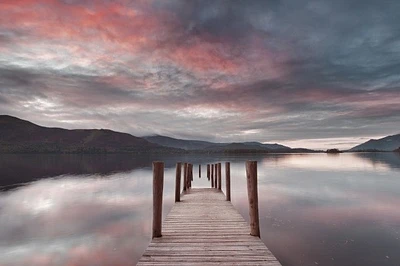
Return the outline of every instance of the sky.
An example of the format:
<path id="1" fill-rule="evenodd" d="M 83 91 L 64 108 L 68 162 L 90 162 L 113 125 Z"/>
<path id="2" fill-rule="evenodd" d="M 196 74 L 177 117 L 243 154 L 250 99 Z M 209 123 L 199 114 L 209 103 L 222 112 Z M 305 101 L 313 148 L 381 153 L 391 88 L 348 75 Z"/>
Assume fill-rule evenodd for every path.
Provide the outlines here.
<path id="1" fill-rule="evenodd" d="M 370 139 L 400 133 L 400 1 L 396 0 L 319 0 L 315 1 L 299 0 L 198 0 L 115 0 L 0 0 L 0 114 L 9 114 L 45 126 L 70 128 L 106 128 L 139 136 L 158 134 L 180 138 L 213 141 L 258 141 L 266 143 L 279 143 L 295 147 L 320 148 L 349 148 Z"/>

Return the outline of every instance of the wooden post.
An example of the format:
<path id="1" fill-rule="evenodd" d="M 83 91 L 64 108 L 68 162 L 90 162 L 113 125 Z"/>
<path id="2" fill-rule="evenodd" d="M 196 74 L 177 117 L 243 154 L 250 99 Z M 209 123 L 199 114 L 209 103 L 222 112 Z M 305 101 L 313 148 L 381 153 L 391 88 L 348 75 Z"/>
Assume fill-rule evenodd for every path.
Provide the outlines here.
<path id="1" fill-rule="evenodd" d="M 214 169 L 213 164 L 210 165 L 211 171 L 211 187 L 214 188 Z"/>
<path id="2" fill-rule="evenodd" d="M 260 237 L 259 219 L 258 200 L 257 176 L 257 161 L 246 161 L 246 168 L 247 186 L 249 206 L 250 224 L 250 235 Z"/>
<path id="3" fill-rule="evenodd" d="M 214 177 L 214 188 L 217 188 L 218 177 L 217 164 L 214 164 L 214 174 L 215 172 Z"/>
<path id="4" fill-rule="evenodd" d="M 189 164 L 189 177 L 190 177 L 188 181 L 189 181 L 188 183 L 188 187 L 191 188 L 191 184 L 193 180 L 193 164 Z"/>
<path id="5" fill-rule="evenodd" d="M 191 165 L 190 170 L 190 177 L 191 177 L 190 181 L 193 181 L 193 164 L 189 164 Z M 191 182 L 190 183 L 191 185 Z"/>
<path id="6" fill-rule="evenodd" d="M 208 180 L 210 176 L 210 166 L 211 165 L 207 164 L 207 176 Z"/>
<path id="7" fill-rule="evenodd" d="M 190 174 L 190 163 L 187 163 L 186 176 L 187 180 L 186 178 L 186 187 L 187 191 L 189 188 L 190 176 L 189 172 Z"/>
<path id="8" fill-rule="evenodd" d="M 189 188 L 190 176 L 190 163 L 187 163 L 186 174 L 186 190 L 190 189 Z"/>
<path id="9" fill-rule="evenodd" d="M 199 178 L 201 178 L 201 164 L 199 164 Z"/>
<path id="10" fill-rule="evenodd" d="M 153 217 L 152 234 L 152 238 L 161 237 L 162 235 L 162 212 L 163 194 L 164 172 L 164 162 L 153 162 Z"/>
<path id="11" fill-rule="evenodd" d="M 181 176 L 181 171 L 182 165 L 181 167 L 181 162 L 177 162 L 176 165 L 176 176 L 175 193 L 175 202 L 179 202 L 180 200 L 180 194 Z"/>
<path id="12" fill-rule="evenodd" d="M 221 190 L 221 178 L 222 180 L 221 173 L 221 163 L 218 163 L 217 169 L 218 167 L 218 189 Z"/>
<path id="13" fill-rule="evenodd" d="M 212 167 L 213 177 L 213 188 L 216 188 L 216 176 L 217 178 L 215 168 L 215 164 L 212 164 L 211 167 Z"/>
<path id="14" fill-rule="evenodd" d="M 184 193 L 187 189 L 187 163 L 184 163 L 184 176 L 183 189 Z"/>
<path id="15" fill-rule="evenodd" d="M 230 176 L 230 162 L 226 162 L 225 165 L 226 184 L 226 199 L 227 201 L 231 201 L 231 193 Z"/>

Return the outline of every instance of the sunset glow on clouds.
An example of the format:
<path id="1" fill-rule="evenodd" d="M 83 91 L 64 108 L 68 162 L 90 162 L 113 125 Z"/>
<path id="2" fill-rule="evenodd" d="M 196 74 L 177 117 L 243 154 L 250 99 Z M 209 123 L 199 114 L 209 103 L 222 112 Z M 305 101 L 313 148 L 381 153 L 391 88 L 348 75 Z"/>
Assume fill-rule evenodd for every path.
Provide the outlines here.
<path id="1" fill-rule="evenodd" d="M 348 147 L 361 142 L 366 138 L 399 133 L 400 111 L 399 71 L 400 53 L 400 24 L 398 20 L 400 5 L 397 1 L 320 1 L 217 1 L 139 0 L 135 1 L 43 0 L 2 0 L 0 4 L 0 113 L 13 115 L 47 126 L 59 126 L 69 128 L 109 128 L 137 135 L 160 134 L 177 137 L 218 141 L 232 141 L 253 140 L 264 142 L 296 143 L 301 146 L 312 145 L 317 138 L 321 147 L 329 147 L 335 139 L 347 138 L 347 144 L 337 146 Z"/>

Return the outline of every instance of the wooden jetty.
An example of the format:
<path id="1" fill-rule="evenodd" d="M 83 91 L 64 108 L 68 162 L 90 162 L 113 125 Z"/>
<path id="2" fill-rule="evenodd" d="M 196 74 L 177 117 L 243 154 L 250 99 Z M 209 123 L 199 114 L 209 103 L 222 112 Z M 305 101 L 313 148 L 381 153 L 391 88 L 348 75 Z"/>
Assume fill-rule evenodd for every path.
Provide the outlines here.
<path id="1" fill-rule="evenodd" d="M 153 206 L 153 239 L 138 263 L 137 266 L 165 265 L 258 265 L 281 266 L 279 262 L 260 239 L 257 190 L 257 162 L 246 162 L 246 167 L 249 203 L 250 227 L 230 202 L 230 163 L 225 163 L 226 185 L 227 196 L 221 190 L 221 164 L 207 165 L 207 177 L 212 179 L 211 188 L 191 188 L 192 169 L 191 164 L 185 164 L 183 194 L 175 193 L 175 203 L 161 227 L 161 211 L 159 206 Z M 162 204 L 163 176 L 164 164 L 160 162 L 153 162 L 153 204 Z M 181 169 L 181 163 L 177 163 L 176 170 L 176 190 L 180 191 Z"/>

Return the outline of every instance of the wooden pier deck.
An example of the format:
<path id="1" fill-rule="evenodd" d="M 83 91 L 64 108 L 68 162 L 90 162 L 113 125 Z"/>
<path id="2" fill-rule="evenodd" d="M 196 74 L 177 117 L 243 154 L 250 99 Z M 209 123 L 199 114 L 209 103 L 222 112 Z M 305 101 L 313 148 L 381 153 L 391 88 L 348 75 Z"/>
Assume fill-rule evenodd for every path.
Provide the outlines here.
<path id="1" fill-rule="evenodd" d="M 233 206 L 226 198 L 222 191 L 216 188 L 205 188 L 199 189 L 191 188 L 181 197 L 180 202 L 176 202 L 171 211 L 167 216 L 162 227 L 162 237 L 154 238 L 139 261 L 137 266 L 164 265 L 261 265 L 277 266 L 281 265 L 265 245 L 258 237 L 250 235 L 249 226 Z"/>

